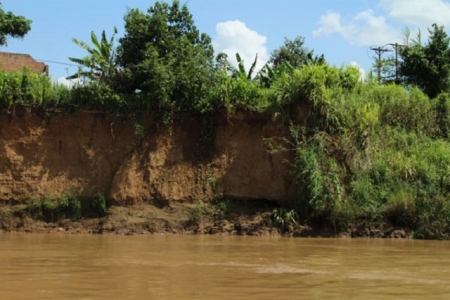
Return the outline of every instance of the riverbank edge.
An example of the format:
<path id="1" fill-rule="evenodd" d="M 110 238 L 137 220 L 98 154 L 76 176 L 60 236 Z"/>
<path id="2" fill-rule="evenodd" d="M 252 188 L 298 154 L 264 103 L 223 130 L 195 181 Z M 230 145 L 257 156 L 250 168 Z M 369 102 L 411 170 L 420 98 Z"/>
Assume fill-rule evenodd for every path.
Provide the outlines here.
<path id="1" fill-rule="evenodd" d="M 339 229 L 314 225 L 307 225 L 299 223 L 287 222 L 281 224 L 274 219 L 274 213 L 275 203 L 268 201 L 231 201 L 225 202 L 197 204 L 174 201 L 175 202 L 143 204 L 126 206 L 111 206 L 103 217 L 77 219 L 53 216 L 53 219 L 43 216 L 37 216 L 27 212 L 25 205 L 18 205 L 0 204 L 0 232 L 54 233 L 65 234 L 111 234 L 115 235 L 156 234 L 213 235 L 224 235 L 235 236 L 239 235 L 254 236 L 318 237 L 343 238 L 412 238 L 412 231 L 407 228 L 396 227 L 385 223 L 371 224 L 365 223 L 351 224 L 344 229 Z"/>

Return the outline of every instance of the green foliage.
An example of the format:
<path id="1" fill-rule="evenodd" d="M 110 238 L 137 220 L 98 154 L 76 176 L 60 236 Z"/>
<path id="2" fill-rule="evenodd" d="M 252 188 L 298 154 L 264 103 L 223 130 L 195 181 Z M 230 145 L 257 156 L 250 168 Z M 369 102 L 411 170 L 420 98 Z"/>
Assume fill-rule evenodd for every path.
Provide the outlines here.
<path id="1" fill-rule="evenodd" d="M 31 31 L 31 26 L 32 21 L 22 16 L 15 15 L 11 12 L 6 12 L 2 9 L 2 5 L 0 2 L 0 45 L 7 46 L 7 37 L 9 36 L 13 38 L 23 38 L 27 34 L 30 29 Z"/>
<path id="2" fill-rule="evenodd" d="M 174 111 L 194 108 L 200 102 L 205 101 L 209 94 L 210 83 L 214 80 L 213 51 L 210 38 L 205 34 L 200 34 L 186 5 L 181 6 L 178 0 L 171 4 L 156 2 L 153 7 L 149 8 L 146 14 L 136 9 L 129 10 L 125 17 L 125 36 L 119 39 L 118 56 L 118 63 L 123 69 L 120 85 L 122 91 L 131 94 L 138 90 L 148 98 L 150 108 Z"/>
<path id="3" fill-rule="evenodd" d="M 286 63 L 288 63 L 295 68 L 299 68 L 303 65 L 320 64 L 325 64 L 325 60 L 323 55 L 314 57 L 314 51 L 304 47 L 305 38 L 298 36 L 293 40 L 291 40 L 285 37 L 284 44 L 279 48 L 273 51 L 269 60 L 269 64 L 270 63 L 276 68 Z"/>
<path id="4" fill-rule="evenodd" d="M 339 169 L 335 159 L 326 157 L 327 135 L 315 135 L 308 140 L 298 143 L 295 150 L 295 157 L 292 172 L 299 187 L 298 198 L 293 205 L 297 208 L 301 218 L 330 222 L 334 225 L 338 225 L 342 220 L 342 210 L 345 205 L 343 197 L 344 189 L 339 173 Z"/>
<path id="5" fill-rule="evenodd" d="M 244 109 L 255 110 L 260 102 L 264 95 L 256 82 L 240 79 L 240 77 L 233 77 L 223 73 L 219 76 L 219 84 L 217 87 L 215 99 L 215 107 L 219 108 L 223 108 L 229 113 L 231 113 L 237 109 Z"/>
<path id="6" fill-rule="evenodd" d="M 280 207 L 281 208 L 275 208 L 273 211 L 272 215 L 273 221 L 275 226 L 279 227 L 281 230 L 285 230 L 289 227 L 288 226 L 293 224 L 297 224 L 297 221 L 298 217 L 296 212 L 294 209 L 288 210 L 284 208 Z"/>
<path id="7" fill-rule="evenodd" d="M 414 190 L 410 191 L 400 188 L 392 191 L 387 197 L 387 201 L 381 209 L 387 220 L 391 223 L 398 226 L 414 226 L 415 218 L 417 213 L 416 211 L 415 196 Z"/>
<path id="8" fill-rule="evenodd" d="M 63 106 L 72 101 L 71 93 L 69 89 L 63 86 L 51 83 L 50 79 L 45 75 L 29 72 L 25 67 L 22 72 L 10 72 L 0 71 L 0 107 L 11 107 L 17 105 L 22 105 L 41 106 L 45 107 L 52 106 Z"/>
<path id="9" fill-rule="evenodd" d="M 359 81 L 357 70 L 324 66 L 305 66 L 289 74 L 285 74 L 274 82 L 272 104 L 276 111 L 292 112 L 292 106 L 301 105 L 309 111 L 305 119 L 291 118 L 291 140 L 282 139 L 279 146 L 270 143 L 272 150 L 295 151 L 291 171 L 297 184 L 298 194 L 291 204 L 302 219 L 308 222 L 342 228 L 360 222 L 367 222 L 375 226 L 385 223 L 408 228 L 415 231 L 415 236 L 423 238 L 448 238 L 448 214 L 450 185 L 450 145 L 446 139 L 448 116 L 448 95 L 442 94 L 435 100 L 431 100 L 417 87 L 403 87 L 396 85 L 381 85 L 371 81 L 364 83 Z"/>
<path id="10" fill-rule="evenodd" d="M 409 31 L 406 31 L 406 46 L 400 48 L 399 54 L 402 59 L 400 65 L 399 72 L 405 83 L 416 85 L 421 89 L 431 98 L 435 98 L 439 93 L 448 91 L 449 87 L 450 63 L 450 48 L 449 50 L 450 39 L 445 32 L 444 27 L 433 24 L 429 32 L 430 36 L 427 45 L 421 45 L 420 34 L 416 40 L 409 41 Z"/>
<path id="11" fill-rule="evenodd" d="M 100 42 L 96 35 L 92 30 L 91 35 L 91 40 L 93 47 L 90 46 L 84 42 L 80 41 L 75 38 L 72 39 L 73 42 L 87 51 L 89 55 L 82 58 L 73 58 L 69 57 L 69 60 L 80 65 L 80 70 L 75 74 L 68 77 L 67 79 L 82 78 L 87 78 L 91 80 L 106 81 L 112 84 L 113 78 L 112 78 L 118 71 L 115 60 L 114 43 L 114 38 L 117 33 L 117 29 L 114 27 L 113 35 L 109 41 L 108 41 L 104 30 L 102 34 Z M 81 68 L 88 68 L 88 71 L 85 71 Z"/>
<path id="12" fill-rule="evenodd" d="M 294 105 L 305 105 L 311 109 L 311 117 L 308 125 L 316 128 L 327 129 L 338 128 L 340 120 L 336 110 L 341 106 L 340 102 L 344 94 L 348 94 L 354 92 L 360 86 L 359 76 L 359 72 L 356 68 L 352 67 L 337 68 L 326 65 L 305 65 L 300 69 L 296 69 L 290 74 L 282 74 L 278 80 L 274 82 L 271 89 L 273 90 L 270 100 L 272 109 L 284 113 L 288 112 Z"/>
<path id="13" fill-rule="evenodd" d="M 86 218 L 101 217 L 105 215 L 107 211 L 106 201 L 103 195 L 88 196 L 82 195 L 75 195 L 74 193 L 70 193 L 54 199 L 48 198 L 43 200 L 29 199 L 26 211 L 36 218 L 41 218 L 46 221 L 52 222 L 57 221 L 63 218 L 79 219 L 83 217 Z"/>
<path id="14" fill-rule="evenodd" d="M 252 77 L 257 61 L 257 54 L 255 58 L 255 59 L 250 68 L 248 72 L 246 71 L 244 63 L 244 60 L 242 60 L 239 54 L 240 53 L 236 53 L 236 59 L 238 63 L 238 69 L 234 68 L 231 64 L 229 64 L 231 71 L 231 76 L 238 79 L 243 80 L 251 80 L 253 76 Z"/>
<path id="15" fill-rule="evenodd" d="M 439 133 L 441 137 L 446 138 L 450 137 L 449 136 L 450 120 L 450 98 L 448 94 L 446 93 L 442 93 L 437 97 L 436 110 L 436 122 L 439 129 Z"/>
<path id="16" fill-rule="evenodd" d="M 286 76 L 294 70 L 293 66 L 288 62 L 282 62 L 284 63 L 276 67 L 272 67 L 270 64 L 266 64 L 262 70 L 258 73 L 258 78 L 261 87 L 270 88 L 274 82 L 283 77 L 284 76 Z"/>
<path id="17" fill-rule="evenodd" d="M 225 199 L 219 199 L 221 200 L 217 200 L 214 205 L 215 205 L 215 207 L 218 211 L 225 212 L 230 208 L 231 204 L 229 200 Z"/>
<path id="18" fill-rule="evenodd" d="M 450 202 L 445 197 L 440 196 L 433 198 L 418 198 L 416 201 L 418 224 L 417 229 L 414 233 L 414 238 L 429 239 L 450 239 Z"/>
<path id="19" fill-rule="evenodd" d="M 196 205 L 191 208 L 188 212 L 188 218 L 191 223 L 191 224 L 196 225 L 200 224 L 200 223 L 202 219 L 203 212 L 203 208 L 201 204 L 199 203 L 196 204 Z"/>
<path id="20" fill-rule="evenodd" d="M 101 217 L 106 215 L 107 211 L 107 204 L 104 195 L 100 194 L 97 194 L 93 196 L 81 195 L 83 196 L 78 196 L 81 206 L 81 215 L 84 217 Z"/>
<path id="21" fill-rule="evenodd" d="M 398 61 L 396 61 L 395 57 L 388 57 L 390 58 L 386 58 L 378 59 L 374 62 L 373 67 L 377 72 L 377 78 L 379 82 L 382 82 L 387 84 L 392 83 L 398 81 L 398 75 L 397 71 L 398 65 Z M 394 47 L 398 47 L 398 44 L 397 46 Z"/>

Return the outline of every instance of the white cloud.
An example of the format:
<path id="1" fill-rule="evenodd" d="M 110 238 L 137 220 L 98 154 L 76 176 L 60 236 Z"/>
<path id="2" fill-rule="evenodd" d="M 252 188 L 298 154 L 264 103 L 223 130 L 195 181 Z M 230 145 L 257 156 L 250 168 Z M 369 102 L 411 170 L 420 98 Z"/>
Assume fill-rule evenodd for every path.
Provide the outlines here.
<path id="1" fill-rule="evenodd" d="M 333 34 L 339 34 L 351 44 L 363 46 L 376 45 L 383 45 L 388 43 L 401 42 L 403 38 L 402 31 L 406 26 L 410 27 L 412 37 L 415 37 L 419 28 L 422 32 L 424 42 L 428 36 L 428 30 L 434 22 L 438 25 L 450 26 L 450 1 L 438 0 L 379 0 L 379 6 L 385 11 L 386 16 L 381 15 L 377 17 L 371 9 L 360 12 L 348 20 L 342 20 L 341 15 L 336 12 L 330 12 L 321 16 L 318 22 L 319 28 L 313 32 L 314 36 L 319 37 L 328 37 Z M 403 28 L 395 27 L 388 21 L 396 21 L 404 25 Z"/>
<path id="2" fill-rule="evenodd" d="M 332 12 L 329 12 L 325 15 L 321 16 L 319 21 L 318 23 L 320 24 L 320 28 L 314 31 L 313 32 L 314 36 L 323 36 L 328 37 L 333 34 L 342 32 L 343 30 L 341 23 L 341 17 L 339 13 Z"/>
<path id="3" fill-rule="evenodd" d="M 381 16 L 375 16 L 372 10 L 369 9 L 359 13 L 350 20 L 346 22 L 342 20 L 340 14 L 335 12 L 329 12 L 321 17 L 318 23 L 320 26 L 317 30 L 313 31 L 314 36 L 317 37 L 323 36 L 327 37 L 335 33 L 339 34 L 352 44 L 361 46 L 376 45 L 381 45 L 394 42 L 399 40 L 399 31 L 387 23 L 385 17 Z"/>
<path id="4" fill-rule="evenodd" d="M 359 76 L 360 81 L 366 81 L 367 79 L 367 74 L 357 62 L 352 61 L 351 63 L 350 61 L 350 66 L 352 66 L 356 68 L 356 70 L 357 68 L 360 74 L 360 78 Z"/>
<path id="5" fill-rule="evenodd" d="M 245 23 L 238 20 L 233 21 L 221 22 L 216 25 L 216 36 L 213 41 L 213 46 L 217 54 L 223 52 L 227 54 L 229 60 L 233 65 L 237 66 L 236 53 L 239 53 L 244 62 L 247 71 L 248 71 L 255 59 L 256 54 L 258 54 L 258 59 L 255 70 L 257 72 L 263 67 L 268 60 L 269 56 L 266 45 L 265 46 L 267 38 L 255 31 L 248 28 Z"/>
<path id="6" fill-rule="evenodd" d="M 380 0 L 380 5 L 388 14 L 388 16 L 405 24 L 406 25 L 411 25 L 423 28 L 431 27 L 434 22 L 439 25 L 450 26 L 450 20 L 448 17 L 450 14 L 450 3 L 442 0 L 399 0 Z"/>
<path id="7" fill-rule="evenodd" d="M 56 82 L 59 84 L 64 85 L 70 88 L 72 88 L 77 85 L 80 84 L 80 79 L 66 79 L 66 77 L 59 77 Z"/>

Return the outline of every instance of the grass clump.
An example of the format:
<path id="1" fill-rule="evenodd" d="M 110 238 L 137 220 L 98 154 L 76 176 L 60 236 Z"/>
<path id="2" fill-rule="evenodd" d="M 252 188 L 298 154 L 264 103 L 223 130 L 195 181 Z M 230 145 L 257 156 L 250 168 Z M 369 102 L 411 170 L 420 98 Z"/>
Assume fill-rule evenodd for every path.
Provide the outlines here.
<path id="1" fill-rule="evenodd" d="M 105 216 L 107 211 L 106 201 L 103 195 L 88 196 L 82 195 L 76 195 L 72 193 L 56 198 L 46 198 L 43 200 L 30 199 L 27 204 L 25 211 L 35 218 L 42 219 L 49 222 L 57 221 L 64 218 L 68 218 L 78 220 L 82 218 L 92 218 Z"/>

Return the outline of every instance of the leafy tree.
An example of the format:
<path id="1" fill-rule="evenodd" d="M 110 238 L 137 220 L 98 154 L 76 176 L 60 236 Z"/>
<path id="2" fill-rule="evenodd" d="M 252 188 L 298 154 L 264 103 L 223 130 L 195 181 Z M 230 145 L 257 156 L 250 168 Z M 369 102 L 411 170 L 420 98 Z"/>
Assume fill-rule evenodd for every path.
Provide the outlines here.
<path id="1" fill-rule="evenodd" d="M 144 13 L 136 9 L 129 10 L 125 17 L 125 36 L 119 40 L 118 55 L 118 63 L 124 69 L 122 87 L 124 92 L 132 93 L 137 90 L 148 95 L 152 105 L 173 109 L 181 109 L 190 107 L 207 95 L 211 78 L 214 71 L 213 50 L 210 37 L 205 34 L 200 34 L 186 5 L 181 6 L 178 0 L 170 4 L 157 2 Z"/>
<path id="2" fill-rule="evenodd" d="M 286 38 L 283 45 L 279 48 L 275 50 L 271 53 L 271 57 L 269 61 L 275 68 L 282 65 L 287 61 L 292 67 L 297 68 L 302 65 L 307 64 L 321 64 L 325 63 L 325 59 L 323 55 L 318 56 L 314 56 L 314 51 L 304 47 L 305 38 L 299 36 L 292 40 Z"/>
<path id="3" fill-rule="evenodd" d="M 111 77 L 116 73 L 117 69 L 115 61 L 114 42 L 114 38 L 117 33 L 117 29 L 114 26 L 114 32 L 109 42 L 104 31 L 102 33 L 101 41 L 99 41 L 96 35 L 92 30 L 91 35 L 91 39 L 93 46 L 93 48 L 84 42 L 80 41 L 75 38 L 72 39 L 73 42 L 87 51 L 89 55 L 82 58 L 75 58 L 69 57 L 69 60 L 80 65 L 80 71 L 75 74 L 68 77 L 67 79 L 72 79 L 82 77 L 86 77 L 90 79 L 96 79 L 102 82 L 113 79 Z M 81 68 L 84 67 L 90 69 L 89 71 L 85 71 Z"/>
<path id="4" fill-rule="evenodd" d="M 433 24 L 431 29 L 429 29 L 430 36 L 427 44 L 422 46 L 420 34 L 415 40 L 409 40 L 409 31 L 406 31 L 405 38 L 406 45 L 400 49 L 399 54 L 402 59 L 399 70 L 399 74 L 405 83 L 416 85 L 426 93 L 431 98 L 435 98 L 441 91 L 448 91 L 449 87 L 450 65 L 450 48 L 449 50 L 450 39 L 444 30 L 444 27 Z"/>
<path id="5" fill-rule="evenodd" d="M 10 12 L 6 12 L 2 9 L 2 5 L 0 2 L 0 45 L 7 45 L 7 37 L 9 36 L 13 38 L 23 38 L 28 32 L 31 28 L 32 21 L 22 16 L 17 16 Z"/>

